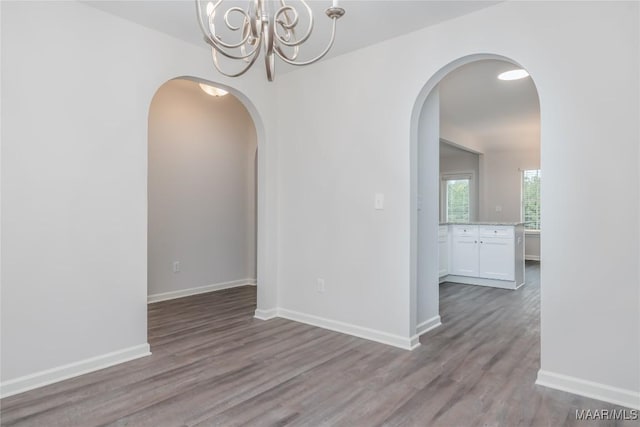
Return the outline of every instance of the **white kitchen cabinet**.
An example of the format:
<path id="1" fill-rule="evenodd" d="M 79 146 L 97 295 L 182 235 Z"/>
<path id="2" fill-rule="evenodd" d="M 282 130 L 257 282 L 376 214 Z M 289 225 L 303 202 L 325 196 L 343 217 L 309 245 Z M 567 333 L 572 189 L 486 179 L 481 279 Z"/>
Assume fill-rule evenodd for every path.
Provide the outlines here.
<path id="1" fill-rule="evenodd" d="M 462 276 L 478 276 L 479 270 L 478 245 L 478 226 L 464 226 L 454 225 L 452 229 L 451 254 L 451 267 L 450 274 Z"/>
<path id="2" fill-rule="evenodd" d="M 514 242 L 513 238 L 480 237 L 479 249 L 478 253 L 479 261 L 479 272 L 478 276 L 482 278 L 504 280 L 514 280 Z"/>
<path id="3" fill-rule="evenodd" d="M 449 239 L 448 226 L 442 224 L 439 228 L 439 232 L 438 236 L 439 240 L 439 277 L 445 276 L 449 274 Z"/>
<path id="4" fill-rule="evenodd" d="M 496 287 L 508 289 L 516 289 L 524 283 L 524 227 L 518 223 L 511 225 L 480 223 L 482 224 L 453 224 L 449 225 L 448 273 L 444 274 L 444 264 L 441 256 L 440 273 L 441 281 L 449 281 L 461 283 Z M 441 246 L 446 241 L 441 237 L 445 234 L 441 231 L 439 235 Z"/>

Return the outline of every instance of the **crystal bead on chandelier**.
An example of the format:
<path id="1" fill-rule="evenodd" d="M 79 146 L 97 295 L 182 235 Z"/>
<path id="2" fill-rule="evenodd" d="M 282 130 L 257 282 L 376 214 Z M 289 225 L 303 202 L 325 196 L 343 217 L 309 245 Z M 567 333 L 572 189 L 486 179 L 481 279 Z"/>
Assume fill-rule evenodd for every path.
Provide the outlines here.
<path id="1" fill-rule="evenodd" d="M 249 0 L 246 8 L 236 7 L 221 8 L 225 0 L 208 1 L 196 0 L 196 6 L 199 25 L 205 37 L 205 41 L 212 47 L 213 62 L 217 70 L 222 74 L 229 77 L 241 76 L 253 65 L 263 49 L 268 81 L 273 81 L 275 72 L 275 56 L 289 64 L 300 66 L 313 63 L 324 57 L 332 47 L 335 37 L 337 20 L 344 15 L 345 10 L 337 6 L 337 0 L 333 0 L 333 4 L 325 12 L 332 22 L 330 40 L 325 49 L 314 58 L 302 61 L 298 59 L 300 46 L 308 40 L 313 30 L 314 20 L 312 9 L 305 0 L 296 0 L 302 13 L 287 0 Z M 228 72 L 223 70 L 220 56 L 241 63 L 240 69 Z M 228 32 L 225 37 L 235 36 L 235 41 L 225 40 L 217 33 L 216 28 L 221 28 Z M 300 36 L 297 31 L 301 26 L 301 15 L 305 15 L 303 21 L 307 23 Z M 269 14 L 269 2 L 277 9 L 273 14 Z"/>

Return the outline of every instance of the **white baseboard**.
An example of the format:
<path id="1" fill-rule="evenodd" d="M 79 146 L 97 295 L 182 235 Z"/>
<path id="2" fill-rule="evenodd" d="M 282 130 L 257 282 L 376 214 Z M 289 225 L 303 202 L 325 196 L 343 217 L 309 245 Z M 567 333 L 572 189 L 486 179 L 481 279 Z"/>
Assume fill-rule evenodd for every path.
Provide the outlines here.
<path id="1" fill-rule="evenodd" d="M 525 260 L 538 261 L 540 261 L 540 256 L 538 255 L 526 255 L 525 253 Z"/>
<path id="2" fill-rule="evenodd" d="M 547 371 L 539 370 L 536 382 L 536 384 L 547 387 L 591 398 L 634 409 L 640 409 L 640 392 L 613 387 L 603 384 L 555 373 Z"/>
<path id="3" fill-rule="evenodd" d="M 219 283 L 203 286 L 156 294 L 148 295 L 148 304 L 152 303 L 169 300 L 205 293 L 242 286 L 251 285 L 256 285 L 256 279 L 247 278 L 233 281 Z"/>
<path id="4" fill-rule="evenodd" d="M 339 321 L 324 318 L 287 309 L 277 308 L 277 316 L 287 319 L 334 331 L 385 344 L 407 350 L 412 350 L 420 345 L 418 340 L 413 337 L 404 337 Z"/>
<path id="5" fill-rule="evenodd" d="M 269 320 L 278 317 L 278 311 L 275 307 L 274 309 L 263 310 L 257 309 L 255 311 L 254 317 L 260 320 Z"/>
<path id="6" fill-rule="evenodd" d="M 418 337 L 435 328 L 441 325 L 441 320 L 440 316 L 436 316 L 423 322 L 417 325 L 416 330 L 416 334 Z"/>
<path id="7" fill-rule="evenodd" d="M 419 340 L 419 335 L 415 335 L 411 337 L 409 341 L 410 347 L 408 348 L 403 348 L 403 349 L 412 351 L 413 350 L 420 346 L 421 344 Z"/>
<path id="8" fill-rule="evenodd" d="M 465 276 L 451 275 L 446 276 L 446 281 L 463 284 L 485 286 L 504 289 L 508 289 L 512 290 L 517 289 L 525 283 L 517 283 L 516 281 L 512 281 L 493 279 L 488 279 L 476 277 Z"/>
<path id="9" fill-rule="evenodd" d="M 53 368 L 0 383 L 0 398 L 7 397 L 61 381 L 139 358 L 151 355 L 149 343 L 131 347 Z"/>

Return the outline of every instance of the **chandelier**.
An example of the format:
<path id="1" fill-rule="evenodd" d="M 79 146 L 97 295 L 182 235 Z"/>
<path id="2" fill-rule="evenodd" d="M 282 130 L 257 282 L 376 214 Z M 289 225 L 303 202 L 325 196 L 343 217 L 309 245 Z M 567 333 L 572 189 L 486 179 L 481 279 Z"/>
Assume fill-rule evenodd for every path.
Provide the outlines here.
<path id="1" fill-rule="evenodd" d="M 338 0 L 333 0 L 332 6 L 324 11 L 332 22 L 330 40 L 325 49 L 314 58 L 307 60 L 298 60 L 299 49 L 309 38 L 314 28 L 314 19 L 312 10 L 305 0 L 298 0 L 295 7 L 286 0 L 249 0 L 245 9 L 235 6 L 220 7 L 226 0 L 204 1 L 196 0 L 198 22 L 207 42 L 212 48 L 212 55 L 215 68 L 222 74 L 229 77 L 241 76 L 253 65 L 263 49 L 267 77 L 269 81 L 273 81 L 275 72 L 275 56 L 289 64 L 299 66 L 311 64 L 323 58 L 330 50 L 335 40 L 336 22 L 346 11 L 338 6 Z M 234 71 L 223 71 L 222 61 L 237 64 Z M 269 13 L 271 8 L 275 9 L 272 14 Z M 301 25 L 302 21 L 307 25 Z"/>

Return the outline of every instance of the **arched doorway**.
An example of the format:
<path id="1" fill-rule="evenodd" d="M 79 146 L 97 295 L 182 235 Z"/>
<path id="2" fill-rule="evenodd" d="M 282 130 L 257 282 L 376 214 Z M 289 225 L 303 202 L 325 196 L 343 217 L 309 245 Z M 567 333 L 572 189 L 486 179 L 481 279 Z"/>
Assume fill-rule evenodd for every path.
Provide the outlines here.
<path id="1" fill-rule="evenodd" d="M 265 204 L 264 188 L 265 172 L 265 159 L 259 155 L 265 139 L 264 127 L 256 109 L 246 96 L 232 87 L 198 78 L 186 76 L 169 80 L 156 91 L 150 110 L 149 142 L 164 130 L 153 132 L 151 126 L 154 102 L 165 86 L 180 85 L 176 89 L 188 92 L 203 105 L 208 105 L 209 111 L 189 111 L 182 106 L 176 106 L 171 114 L 183 115 L 185 119 L 197 114 L 203 119 L 191 129 L 183 129 L 187 133 L 192 132 L 196 138 L 180 153 L 172 153 L 166 150 L 158 156 L 187 156 L 194 166 L 192 171 L 184 161 L 182 175 L 192 178 L 192 182 L 185 182 L 181 190 L 179 181 L 163 175 L 160 167 L 151 167 L 153 157 L 149 150 L 149 171 L 148 189 L 153 185 L 156 178 L 175 186 L 173 196 L 188 192 L 205 180 L 209 187 L 199 189 L 201 194 L 209 196 L 206 206 L 192 206 L 191 210 L 184 208 L 183 213 L 201 218 L 181 218 L 188 227 L 182 232 L 191 234 L 191 238 L 207 248 L 194 248 L 190 261 L 185 262 L 176 255 L 169 261 L 170 253 L 153 254 L 150 246 L 148 255 L 150 267 L 148 287 L 149 301 L 153 302 L 249 284 L 256 285 L 260 284 L 265 262 L 264 238 Z M 155 236 L 151 232 L 158 234 L 158 221 L 154 221 L 151 216 L 154 209 L 156 213 L 163 210 L 156 205 L 160 198 L 150 195 L 148 199 L 149 229 L 148 239 L 149 243 L 167 241 L 172 236 Z M 151 273 L 151 263 L 161 264 L 152 268 L 162 272 L 165 288 L 149 283 L 156 278 Z M 199 219 L 203 224 L 217 215 L 223 222 L 203 230 L 195 229 Z M 218 98 L 206 92 L 207 86 L 224 90 L 229 94 Z M 208 271 L 198 273 L 187 279 L 186 269 L 193 268 L 196 263 Z M 215 114 L 215 108 L 220 108 L 218 122 L 204 125 L 207 114 Z M 226 141 L 207 141 L 216 132 L 225 132 Z M 220 259 L 217 263 L 197 255 L 198 251 Z M 167 288 L 166 284 L 172 280 L 180 283 L 176 289 Z M 226 159 L 218 158 L 214 164 L 209 162 L 221 154 L 232 156 Z M 213 239 L 219 240 L 217 246 L 206 245 Z M 182 237 L 180 233 L 172 239 L 175 244 Z M 261 300 L 261 291 L 258 285 L 257 300 Z M 165 108 L 171 104 L 171 93 L 167 101 Z M 214 279 L 208 279 L 206 274 L 215 275 Z M 201 180 L 195 179 L 195 174 L 200 174 Z M 237 167 L 242 167 L 242 171 L 238 174 Z M 232 202 L 224 199 L 232 196 Z M 231 161 L 239 164 L 234 167 Z M 186 278 L 181 281 L 176 278 Z"/>
<path id="2" fill-rule="evenodd" d="M 432 76 L 422 89 L 414 105 L 411 121 L 411 215 L 411 275 L 411 328 L 417 337 L 440 325 L 439 288 L 439 280 L 441 268 L 439 264 L 439 225 L 441 218 L 440 199 L 441 187 L 439 146 L 442 138 L 440 131 L 440 109 L 439 86 L 446 77 L 462 67 L 482 61 L 498 61 L 509 64 L 514 68 L 523 68 L 520 64 L 506 57 L 490 54 L 478 54 L 460 58 L 449 63 Z M 474 151 L 477 147 L 471 145 L 470 150 Z M 537 90 L 534 89 L 537 101 Z"/>

